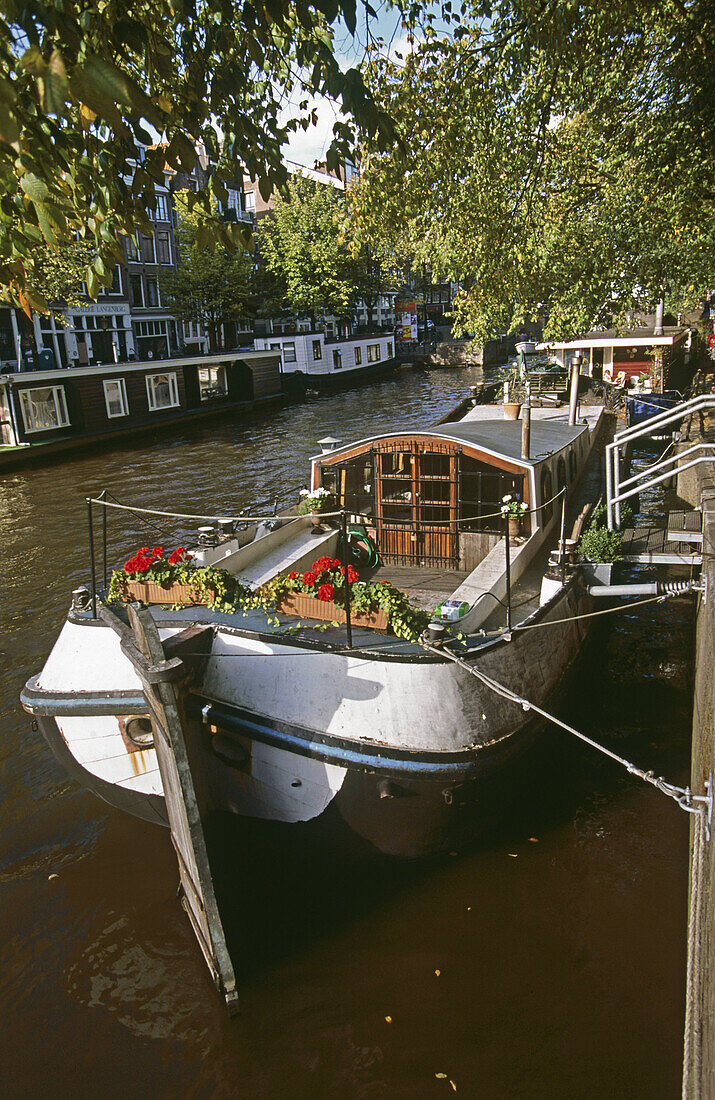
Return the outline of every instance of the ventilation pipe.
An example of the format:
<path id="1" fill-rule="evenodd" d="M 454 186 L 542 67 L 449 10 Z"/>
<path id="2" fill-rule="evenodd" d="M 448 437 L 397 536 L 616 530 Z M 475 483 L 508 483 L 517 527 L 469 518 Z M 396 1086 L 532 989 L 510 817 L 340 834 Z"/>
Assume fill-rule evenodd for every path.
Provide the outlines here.
<path id="1" fill-rule="evenodd" d="M 582 357 L 579 353 L 572 355 L 570 363 L 571 368 L 569 400 L 569 426 L 575 426 L 577 420 L 578 406 L 578 394 L 580 367 Z"/>
<path id="2" fill-rule="evenodd" d="M 656 308 L 654 331 L 654 336 L 663 336 L 664 301 L 662 297 L 658 302 Z"/>
<path id="3" fill-rule="evenodd" d="M 521 455 L 522 459 L 530 460 L 530 441 L 531 419 L 530 392 L 530 385 L 527 381 L 526 386 L 526 394 L 525 401 L 521 408 L 522 428 Z"/>

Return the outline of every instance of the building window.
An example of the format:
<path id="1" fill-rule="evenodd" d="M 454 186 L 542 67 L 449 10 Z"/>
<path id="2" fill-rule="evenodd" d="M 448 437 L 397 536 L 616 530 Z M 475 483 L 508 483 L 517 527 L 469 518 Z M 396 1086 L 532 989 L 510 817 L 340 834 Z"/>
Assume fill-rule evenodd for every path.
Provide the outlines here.
<path id="1" fill-rule="evenodd" d="M 163 374 L 147 375 L 146 384 L 150 411 L 179 406 L 177 379 L 176 372 Z"/>
<path id="2" fill-rule="evenodd" d="M 167 264 L 171 264 L 171 254 L 170 235 L 168 231 L 157 231 L 156 236 L 156 258 L 158 263 Z"/>
<path id="3" fill-rule="evenodd" d="M 20 400 L 23 419 L 26 432 L 32 432 L 46 430 L 69 425 L 69 419 L 63 385 L 20 390 Z"/>
<path id="4" fill-rule="evenodd" d="M 154 219 L 160 221 L 170 221 L 169 204 L 169 195 L 156 193 L 155 198 Z"/>
<path id="5" fill-rule="evenodd" d="M 129 411 L 124 377 L 112 380 L 104 380 L 103 383 L 106 409 L 108 418 L 122 417 L 128 415 Z"/>
<path id="6" fill-rule="evenodd" d="M 333 352 L 333 366 L 336 371 L 342 368 L 342 355 L 340 350 L 336 349 Z"/>
<path id="7" fill-rule="evenodd" d="M 355 346 L 354 351 L 355 365 L 358 366 L 362 364 L 362 350 L 360 346 Z"/>
<path id="8" fill-rule="evenodd" d="M 381 350 L 379 344 L 367 345 L 367 354 L 368 362 L 376 362 L 381 360 Z"/>
<path id="9" fill-rule="evenodd" d="M 156 277 L 146 277 L 147 306 L 156 307 L 160 305 L 160 301 L 158 285 L 158 281 Z"/>
<path id="10" fill-rule="evenodd" d="M 255 213 L 256 205 L 256 197 L 255 192 L 244 192 L 244 207 L 247 212 Z"/>
<path id="11" fill-rule="evenodd" d="M 130 302 L 133 307 L 144 307 L 144 302 L 142 276 L 137 274 L 132 274 L 130 277 Z"/>
<path id="12" fill-rule="evenodd" d="M 283 344 L 283 356 L 285 362 L 296 362 L 296 351 L 294 342 L 287 342 Z"/>
<path id="13" fill-rule="evenodd" d="M 144 263 L 154 263 L 155 259 L 154 242 L 152 237 L 142 235 L 141 240 L 141 256 Z"/>
<path id="14" fill-rule="evenodd" d="M 320 340 L 312 340 L 312 346 L 313 360 L 317 361 L 322 359 L 322 346 Z"/>
<path id="15" fill-rule="evenodd" d="M 139 260 L 139 253 L 137 245 L 132 238 L 125 238 L 127 259 L 135 262 Z"/>

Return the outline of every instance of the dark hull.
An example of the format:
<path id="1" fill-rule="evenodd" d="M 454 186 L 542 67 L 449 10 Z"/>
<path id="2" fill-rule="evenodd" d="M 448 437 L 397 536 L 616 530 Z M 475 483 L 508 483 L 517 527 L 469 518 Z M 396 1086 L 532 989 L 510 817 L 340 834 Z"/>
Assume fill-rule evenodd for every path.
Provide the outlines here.
<path id="1" fill-rule="evenodd" d="M 396 364 L 394 359 L 364 366 L 361 368 L 343 372 L 337 371 L 326 374 L 308 374 L 299 371 L 282 374 L 282 387 L 285 394 L 291 396 L 303 395 L 310 390 L 321 392 L 330 392 L 359 386 L 372 381 L 389 373 L 395 368 Z"/>

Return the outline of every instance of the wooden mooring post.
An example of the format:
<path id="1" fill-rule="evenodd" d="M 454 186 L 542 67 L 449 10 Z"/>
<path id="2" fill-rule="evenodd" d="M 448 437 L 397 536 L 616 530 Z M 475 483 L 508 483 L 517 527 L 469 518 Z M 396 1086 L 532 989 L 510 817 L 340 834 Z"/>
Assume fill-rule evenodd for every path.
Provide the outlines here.
<path id="1" fill-rule="evenodd" d="M 183 904 L 215 984 L 224 997 L 230 1015 L 239 1010 L 235 975 L 227 944 L 215 891 L 204 827 L 208 804 L 208 796 L 200 763 L 200 727 L 186 715 L 184 705 L 187 689 L 203 658 L 196 654 L 207 654 L 211 646 L 212 627 L 191 627 L 162 644 L 156 624 L 148 608 L 140 604 L 128 604 L 130 629 L 107 607 L 100 607 L 99 615 L 120 636 L 122 649 L 139 676 L 152 720 L 155 747 L 163 786 L 172 840 L 178 863 Z M 193 656 L 182 658 L 181 653 L 188 651 Z"/>

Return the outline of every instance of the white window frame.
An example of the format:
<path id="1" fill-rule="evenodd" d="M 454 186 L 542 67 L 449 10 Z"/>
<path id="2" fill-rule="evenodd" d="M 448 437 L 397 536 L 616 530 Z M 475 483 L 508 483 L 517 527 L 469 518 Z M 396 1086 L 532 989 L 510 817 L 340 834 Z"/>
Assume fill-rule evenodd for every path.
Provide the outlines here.
<path id="1" fill-rule="evenodd" d="M 284 362 L 293 363 L 297 361 L 295 342 L 284 342 L 282 349 Z"/>
<path id="2" fill-rule="evenodd" d="M 377 362 L 381 361 L 381 348 L 379 342 L 378 344 L 367 345 L 367 354 L 368 362 Z"/>
<path id="3" fill-rule="evenodd" d="M 37 432 L 54 430 L 70 425 L 64 386 L 45 386 L 19 390 L 21 412 L 26 434 Z M 57 423 L 49 425 L 34 426 L 31 409 L 31 394 L 49 390 L 51 394 Z"/>
<path id="4" fill-rule="evenodd" d="M 354 357 L 355 365 L 362 365 L 362 350 L 361 346 L 354 346 Z"/>
<path id="5" fill-rule="evenodd" d="M 333 349 L 333 370 L 341 370 L 343 366 L 342 357 L 342 353 L 340 349 Z"/>
<path id="6" fill-rule="evenodd" d="M 170 209 L 170 200 L 168 194 L 161 192 L 155 192 L 155 207 L 153 213 L 154 220 L 166 222 L 169 222 L 171 217 Z"/>
<path id="7" fill-rule="evenodd" d="M 312 342 L 312 350 L 313 360 L 316 361 L 322 360 L 322 342 L 318 339 L 314 339 Z"/>
<path id="8" fill-rule="evenodd" d="M 177 378 L 176 372 L 160 372 L 155 374 L 150 374 L 146 376 L 146 386 L 148 401 L 149 411 L 160 411 L 169 408 L 178 407 L 180 403 L 179 400 Z M 154 380 L 161 377 L 167 379 L 169 386 L 169 402 L 165 404 L 158 404 L 156 400 L 156 389 Z"/>
<path id="9" fill-rule="evenodd" d="M 129 415 L 129 409 L 125 381 L 123 377 L 112 379 L 107 379 L 103 380 L 103 386 L 107 416 L 109 419 L 123 417 Z M 116 385 L 118 389 L 118 395 L 121 406 L 121 412 L 112 412 L 110 406 L 111 399 L 109 393 L 108 388 Z"/>

